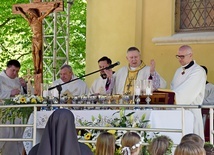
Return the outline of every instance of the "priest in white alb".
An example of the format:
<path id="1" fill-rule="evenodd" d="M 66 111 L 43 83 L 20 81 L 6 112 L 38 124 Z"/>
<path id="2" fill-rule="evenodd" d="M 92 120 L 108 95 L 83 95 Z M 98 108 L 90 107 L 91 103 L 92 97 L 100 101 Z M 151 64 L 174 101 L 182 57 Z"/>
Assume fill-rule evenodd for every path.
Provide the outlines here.
<path id="1" fill-rule="evenodd" d="M 139 49 L 135 47 L 130 47 L 127 51 L 126 57 L 129 63 L 128 66 L 125 66 L 118 70 L 115 74 L 115 85 L 113 90 L 113 94 L 126 94 L 133 95 L 134 93 L 134 80 L 141 80 L 152 79 L 153 83 L 153 88 L 155 89 L 162 88 L 166 88 L 166 81 L 156 72 L 155 67 L 155 61 L 151 59 L 150 66 L 146 66 L 143 62 L 141 58 L 141 55 Z"/>
<path id="2" fill-rule="evenodd" d="M 187 45 L 182 45 L 179 49 L 176 56 L 178 58 L 179 62 L 182 65 L 176 71 L 173 79 L 171 83 L 171 88 L 175 93 L 175 98 L 176 104 L 197 105 L 201 105 L 203 101 L 205 90 L 206 78 L 206 74 L 204 70 L 201 66 L 197 64 L 195 60 L 193 60 L 193 52 L 191 47 Z M 194 133 L 199 135 L 200 137 L 204 139 L 204 130 L 201 112 L 200 108 L 196 109 L 191 109 L 194 115 Z"/>
<path id="3" fill-rule="evenodd" d="M 16 60 L 9 60 L 7 64 L 6 70 L 2 71 L 0 74 L 1 81 L 0 86 L 1 86 L 0 99 L 9 99 L 9 98 L 24 92 L 25 89 L 26 91 L 26 83 L 23 78 L 19 78 L 18 75 L 18 73 L 21 67 L 20 63 Z M 22 142 L 21 141 L 19 142 L 0 142 L 0 147 L 2 155 L 21 155 L 23 151 L 24 147 Z M 22 138 L 22 133 L 23 135 L 24 128 L 16 127 L 18 128 L 0 128 L 0 138 Z M 15 124 L 22 124 L 22 120 L 18 118 L 16 119 L 15 120 Z M 6 124 L 10 124 L 9 120 Z"/>
<path id="4" fill-rule="evenodd" d="M 114 82 L 114 75 L 113 77 L 114 71 L 113 73 L 112 69 L 105 69 L 100 71 L 100 77 L 97 78 L 93 83 L 89 91 L 89 95 L 107 94 L 111 95 L 113 90 Z M 112 63 L 111 59 L 105 56 L 98 60 L 99 69 L 101 69 L 109 67 Z"/>
<path id="5" fill-rule="evenodd" d="M 75 80 L 76 81 L 68 82 L 77 78 L 73 73 L 72 69 L 70 65 L 63 65 L 60 70 L 60 79 L 55 80 L 52 85 L 55 86 L 65 83 L 67 84 L 62 85 L 61 96 L 67 95 L 72 97 L 77 95 L 79 96 L 83 95 L 88 94 L 88 90 L 89 92 L 87 85 L 83 80 L 79 79 Z M 58 92 L 57 88 L 56 88 L 52 90 L 52 94 L 54 97 L 58 97 L 59 96 L 59 92 Z"/>
<path id="6" fill-rule="evenodd" d="M 3 70 L 0 74 L 1 80 L 2 78 L 1 89 L 2 89 L 0 95 L 0 99 L 9 99 L 10 97 L 14 97 L 14 96 L 19 94 L 21 93 L 23 94 L 26 89 L 26 85 L 27 87 L 25 80 L 23 78 L 19 78 L 18 76 L 18 72 L 19 72 L 21 66 L 19 62 L 16 60 L 9 60 L 7 64 L 6 70 Z"/>

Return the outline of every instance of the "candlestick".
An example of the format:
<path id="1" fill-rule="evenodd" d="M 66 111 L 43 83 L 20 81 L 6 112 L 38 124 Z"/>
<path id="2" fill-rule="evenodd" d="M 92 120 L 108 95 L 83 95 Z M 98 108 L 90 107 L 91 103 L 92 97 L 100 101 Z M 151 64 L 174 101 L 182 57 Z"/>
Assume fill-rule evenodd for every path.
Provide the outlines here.
<path id="1" fill-rule="evenodd" d="M 139 95 L 136 95 L 135 102 L 136 105 L 139 105 L 140 103 L 140 99 Z M 138 107 L 133 108 L 136 110 L 141 109 Z"/>

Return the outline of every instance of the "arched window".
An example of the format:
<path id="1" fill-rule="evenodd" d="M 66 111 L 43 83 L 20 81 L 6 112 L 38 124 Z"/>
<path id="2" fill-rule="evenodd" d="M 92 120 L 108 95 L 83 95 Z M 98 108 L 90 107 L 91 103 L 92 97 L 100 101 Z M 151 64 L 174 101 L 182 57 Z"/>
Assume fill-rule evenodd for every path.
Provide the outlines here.
<path id="1" fill-rule="evenodd" d="M 176 32 L 196 31 L 201 31 L 214 30 L 214 0 L 176 0 L 176 2 L 175 9 L 176 7 L 175 14 L 175 28 Z"/>

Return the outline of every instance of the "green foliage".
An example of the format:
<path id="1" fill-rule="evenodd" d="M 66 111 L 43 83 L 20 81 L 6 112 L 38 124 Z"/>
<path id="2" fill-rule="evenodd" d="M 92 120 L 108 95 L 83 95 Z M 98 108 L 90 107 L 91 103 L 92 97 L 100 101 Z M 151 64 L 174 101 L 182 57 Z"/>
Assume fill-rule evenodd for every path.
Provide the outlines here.
<path id="1" fill-rule="evenodd" d="M 70 24 L 70 35 L 71 39 L 70 50 L 70 54 L 69 59 L 73 68 L 74 68 L 76 74 L 80 76 L 84 75 L 86 73 L 81 69 L 85 68 L 85 61 L 86 53 L 85 55 L 86 39 L 86 2 L 85 2 L 82 0 L 75 0 L 73 6 L 72 4 L 70 19 L 71 17 Z"/>
<path id="2" fill-rule="evenodd" d="M 8 108 L 2 109 L 1 114 L 1 119 L 4 124 L 7 120 L 8 121 L 15 123 L 14 122 L 16 118 L 22 118 L 23 120 L 23 122 L 27 121 L 30 115 L 33 111 L 33 107 L 27 107 L 23 108 L 19 107 L 15 107 L 13 108 Z M 16 105 L 33 104 L 42 104 L 43 100 L 44 99 L 40 96 L 29 95 L 25 94 L 26 95 L 18 95 L 11 99 L 5 99 L 4 101 L 4 105 Z"/>
<path id="3" fill-rule="evenodd" d="M 21 63 L 22 66 L 20 75 L 26 74 L 27 68 L 33 68 L 31 45 L 31 41 L 32 33 L 30 27 L 25 19 L 19 15 L 12 14 L 12 5 L 22 3 L 29 3 L 29 0 L 1 0 L 0 10 L 1 14 L 0 15 L 0 30 L 1 28 L 0 35 L 0 70 L 3 70 L 7 61 L 11 59 L 18 59 Z M 80 76 L 85 74 L 85 59 L 86 25 L 86 2 L 83 0 L 75 0 L 71 8 L 70 17 L 70 45 L 69 58 L 69 62 L 73 67 L 76 74 Z M 60 55 L 61 50 L 58 54 Z M 66 1 L 63 2 L 66 3 Z M 66 21 L 61 21 L 64 22 Z"/>
<path id="4" fill-rule="evenodd" d="M 0 18 L 0 29 L 1 27 L 0 36 L 0 68 L 1 70 L 5 68 L 5 66 L 6 62 L 10 59 L 18 59 L 21 63 L 22 61 L 22 66 L 30 65 L 24 63 L 26 60 L 30 58 L 29 53 L 30 53 L 31 43 L 30 39 L 31 35 L 30 29 L 28 25 L 24 19 L 21 16 L 12 14 L 12 5 L 19 3 L 28 3 L 28 0 L 11 0 L 7 1 L 5 0 L 2 2 L 1 0 L 0 11 L 1 11 Z M 32 65 L 32 61 L 27 61 L 31 62 Z"/>
<path id="5" fill-rule="evenodd" d="M 78 124 L 79 122 L 80 126 L 94 127 L 99 127 L 103 126 L 110 127 L 123 127 L 146 128 L 150 128 L 149 122 L 150 121 L 146 119 L 146 114 L 142 114 L 141 118 L 135 117 L 134 116 L 135 112 L 131 112 L 127 114 L 126 113 L 124 108 L 121 108 L 121 109 L 113 114 L 111 118 L 109 118 L 103 117 L 100 113 L 96 119 L 93 115 L 91 121 L 83 120 L 81 118 L 77 118 L 77 122 Z M 78 133 L 78 139 L 85 140 L 92 140 L 96 141 L 99 134 L 105 130 L 85 129 L 87 130 L 79 130 Z M 117 155 L 121 154 L 121 147 L 120 147 L 122 136 L 128 131 L 120 130 L 106 130 L 108 132 L 114 135 L 116 140 L 116 148 L 115 155 Z M 149 138 L 149 134 L 145 131 L 136 131 L 140 136 L 141 134 L 141 140 L 146 143 L 149 143 L 152 139 L 153 138 Z M 142 151 L 144 155 L 149 155 L 148 151 L 146 146 L 142 146 Z M 92 144 L 87 143 L 88 146 L 94 151 L 96 150 L 96 146 Z M 114 116 L 114 115 L 119 113 L 119 116 Z"/>

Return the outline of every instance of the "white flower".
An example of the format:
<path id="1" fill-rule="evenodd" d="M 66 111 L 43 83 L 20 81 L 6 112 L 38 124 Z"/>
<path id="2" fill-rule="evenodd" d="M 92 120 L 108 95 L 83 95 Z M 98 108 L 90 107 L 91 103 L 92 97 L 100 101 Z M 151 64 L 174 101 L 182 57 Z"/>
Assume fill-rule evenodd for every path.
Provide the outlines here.
<path id="1" fill-rule="evenodd" d="M 26 98 L 26 101 L 27 103 L 30 102 L 30 98 Z"/>
<path id="2" fill-rule="evenodd" d="M 137 123 L 135 121 L 132 125 L 133 128 L 137 127 Z"/>
<path id="3" fill-rule="evenodd" d="M 98 119 L 93 119 L 95 120 L 91 123 L 96 124 L 100 122 L 100 120 Z"/>

